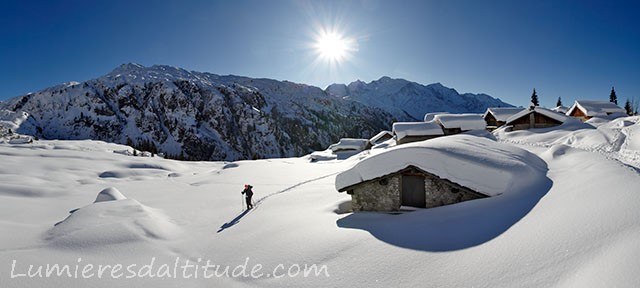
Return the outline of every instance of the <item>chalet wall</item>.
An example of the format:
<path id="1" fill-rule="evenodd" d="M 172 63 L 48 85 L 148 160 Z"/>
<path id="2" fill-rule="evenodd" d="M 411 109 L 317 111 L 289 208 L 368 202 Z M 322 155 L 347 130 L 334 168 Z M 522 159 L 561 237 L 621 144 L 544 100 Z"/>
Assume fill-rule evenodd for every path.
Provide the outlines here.
<path id="1" fill-rule="evenodd" d="M 426 203 L 426 208 L 430 208 L 453 204 L 461 202 L 486 197 L 484 196 L 449 182 L 436 177 L 428 176 L 425 179 Z"/>
<path id="2" fill-rule="evenodd" d="M 431 135 L 427 136 L 407 136 L 396 141 L 396 144 L 399 145 L 407 143 L 422 141 L 431 139 L 443 136 L 444 135 Z"/>
<path id="3" fill-rule="evenodd" d="M 400 207 L 400 187 L 401 179 L 399 174 L 398 174 L 385 177 L 379 180 L 370 181 L 359 184 L 349 191 L 352 197 L 352 207 L 353 211 L 397 211 Z"/>
<path id="4" fill-rule="evenodd" d="M 449 135 L 453 135 L 462 133 L 464 131 L 460 128 L 445 128 L 443 127 L 442 129 L 444 133 L 444 135 L 448 136 Z"/>
<path id="5" fill-rule="evenodd" d="M 580 118 L 585 118 L 588 116 L 577 107 L 575 107 L 569 116 Z"/>
<path id="6" fill-rule="evenodd" d="M 534 128 L 547 128 L 557 126 L 563 123 L 539 113 L 534 112 L 520 118 L 510 122 L 509 125 L 513 125 L 512 130 L 514 131 L 518 130 L 522 130 Z"/>
<path id="7" fill-rule="evenodd" d="M 551 125 L 557 126 L 562 124 L 562 122 L 546 116 L 542 114 L 534 113 L 534 121 L 535 125 L 541 124 L 544 125 L 546 124 Z"/>
<path id="8" fill-rule="evenodd" d="M 378 139 L 374 142 L 370 143 L 372 145 L 377 145 L 386 141 L 393 138 L 393 135 L 389 134 L 385 134 L 385 135 Z"/>
<path id="9" fill-rule="evenodd" d="M 490 113 L 487 113 L 487 114 L 484 119 L 487 124 L 487 126 L 498 126 L 498 122 L 496 118 Z"/>
<path id="10" fill-rule="evenodd" d="M 398 211 L 401 205 L 402 174 L 398 173 L 383 178 L 365 182 L 355 186 L 347 192 L 352 195 L 352 211 Z M 486 197 L 485 195 L 480 194 L 451 182 L 428 173 L 423 173 L 425 186 L 426 199 L 425 208 L 431 208 Z"/>
<path id="11" fill-rule="evenodd" d="M 489 113 L 488 112 L 486 116 L 484 119 L 487 124 L 486 128 L 488 131 L 492 131 L 505 124 L 505 121 L 499 121 L 495 118 L 493 114 Z"/>
<path id="12" fill-rule="evenodd" d="M 592 117 L 587 117 L 587 116 L 582 110 L 577 107 L 573 107 L 575 108 L 571 111 L 570 116 L 578 118 L 582 120 L 583 121 L 587 120 Z"/>

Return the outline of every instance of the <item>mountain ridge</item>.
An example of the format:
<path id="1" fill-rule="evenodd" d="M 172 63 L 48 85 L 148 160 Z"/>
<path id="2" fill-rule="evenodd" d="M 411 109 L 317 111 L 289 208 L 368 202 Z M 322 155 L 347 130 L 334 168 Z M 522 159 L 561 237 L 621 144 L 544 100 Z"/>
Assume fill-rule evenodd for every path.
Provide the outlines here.
<path id="1" fill-rule="evenodd" d="M 324 90 L 330 95 L 335 97 L 346 98 L 388 111 L 397 117 L 407 114 L 414 120 L 421 120 L 426 112 L 445 111 L 456 113 L 483 113 L 488 107 L 513 107 L 513 105 L 504 102 L 498 98 L 494 98 L 489 95 L 482 93 L 475 94 L 471 93 L 465 93 L 461 94 L 454 89 L 445 86 L 438 82 L 426 85 L 400 78 L 396 79 L 384 76 L 368 83 L 359 80 L 346 84 L 331 84 Z"/>
<path id="2" fill-rule="evenodd" d="M 136 63 L 121 64 L 102 77 L 82 82 L 70 82 L 50 87 L 37 92 L 12 98 L 0 103 L 0 109 L 26 112 L 30 115 L 21 125 L 17 132 L 47 139 L 94 139 L 117 143 L 148 146 L 176 157 L 198 160 L 232 160 L 300 156 L 322 149 L 344 137 L 368 138 L 383 130 L 388 130 L 394 121 L 407 121 L 417 118 L 401 108 L 368 104 L 355 92 L 358 87 L 364 91 L 371 88 L 371 83 L 356 82 L 348 92 L 359 97 L 337 97 L 318 87 L 286 81 L 230 75 L 218 75 L 205 72 L 189 71 L 182 68 L 165 65 L 144 66 Z M 398 103 L 408 94 L 421 94 L 426 86 L 405 80 L 383 77 L 375 83 L 379 90 L 392 91 L 391 96 L 383 95 Z M 416 100 L 408 96 L 404 104 L 413 105 Z M 445 97 L 441 93 L 421 98 Z M 455 107 L 450 110 L 461 110 L 466 108 Z M 424 113 L 432 111 L 423 107 Z M 397 86 L 405 90 L 392 89 Z"/>

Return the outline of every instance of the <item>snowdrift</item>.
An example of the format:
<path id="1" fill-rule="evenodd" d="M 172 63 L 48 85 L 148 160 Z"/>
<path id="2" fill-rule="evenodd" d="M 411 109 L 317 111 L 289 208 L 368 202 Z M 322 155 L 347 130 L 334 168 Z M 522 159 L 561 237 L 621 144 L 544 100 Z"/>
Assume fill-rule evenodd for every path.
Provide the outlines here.
<path id="1" fill-rule="evenodd" d="M 93 204 L 71 211 L 71 215 L 54 226 L 47 234 L 46 239 L 49 244 L 59 248 L 75 249 L 118 244 L 139 241 L 175 239 L 179 234 L 179 229 L 162 211 L 148 207 L 133 199 L 128 199 L 115 188 L 111 187 L 101 190 Z"/>
<path id="2" fill-rule="evenodd" d="M 507 132 L 501 129 L 495 131 L 494 134 L 500 141 L 531 146 L 549 147 L 556 145 L 561 144 L 580 149 L 599 153 L 633 166 L 640 167 L 640 116 L 618 118 L 610 121 L 602 118 L 593 118 L 586 123 L 583 123 L 578 120 L 571 118 L 565 123 L 557 127 L 544 129 L 536 129 Z M 590 123 L 594 123 L 597 127 L 592 126 Z"/>

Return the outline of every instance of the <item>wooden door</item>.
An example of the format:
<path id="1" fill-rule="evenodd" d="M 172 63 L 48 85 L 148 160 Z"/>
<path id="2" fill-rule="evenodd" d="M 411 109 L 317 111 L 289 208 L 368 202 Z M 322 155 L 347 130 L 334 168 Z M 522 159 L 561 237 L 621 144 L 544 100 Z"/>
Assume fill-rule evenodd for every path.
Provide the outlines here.
<path id="1" fill-rule="evenodd" d="M 401 190 L 402 204 L 400 205 L 406 206 L 419 207 L 423 208 L 426 207 L 426 198 L 424 177 L 422 176 L 402 175 L 402 186 Z"/>

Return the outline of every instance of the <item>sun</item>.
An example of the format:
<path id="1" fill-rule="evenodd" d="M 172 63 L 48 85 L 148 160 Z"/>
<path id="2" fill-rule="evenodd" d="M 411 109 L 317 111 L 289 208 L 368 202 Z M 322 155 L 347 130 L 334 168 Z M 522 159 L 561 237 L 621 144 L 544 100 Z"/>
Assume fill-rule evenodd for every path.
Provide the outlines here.
<path id="1" fill-rule="evenodd" d="M 316 40 L 315 47 L 318 54 L 322 57 L 328 60 L 333 61 L 340 62 L 345 56 L 348 50 L 347 41 L 340 36 L 339 34 L 335 33 L 325 33 L 320 34 Z"/>
<path id="2" fill-rule="evenodd" d="M 339 64 L 351 57 L 353 52 L 357 51 L 356 41 L 344 36 L 340 32 L 323 30 L 317 35 L 313 46 L 319 58 L 331 64 Z"/>

